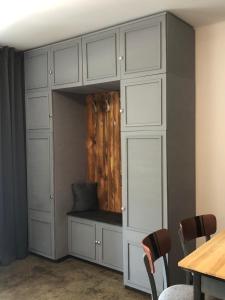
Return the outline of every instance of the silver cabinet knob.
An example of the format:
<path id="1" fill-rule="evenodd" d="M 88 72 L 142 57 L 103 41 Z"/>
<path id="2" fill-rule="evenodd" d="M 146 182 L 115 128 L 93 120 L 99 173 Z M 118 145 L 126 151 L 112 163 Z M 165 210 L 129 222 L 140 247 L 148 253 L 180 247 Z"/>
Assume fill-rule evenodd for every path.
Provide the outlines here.
<path id="1" fill-rule="evenodd" d="M 122 206 L 121 209 L 121 211 L 125 211 L 126 210 L 125 206 Z"/>
<path id="2" fill-rule="evenodd" d="M 52 69 L 49 70 L 49 75 L 52 75 L 53 73 Z"/>
<path id="3" fill-rule="evenodd" d="M 123 56 L 119 56 L 118 58 L 120 61 L 123 60 Z"/>
<path id="4" fill-rule="evenodd" d="M 101 241 L 98 241 L 98 245 L 101 245 Z"/>
<path id="5" fill-rule="evenodd" d="M 121 115 L 123 112 L 124 114 L 124 109 L 122 107 L 120 110 Z"/>
<path id="6" fill-rule="evenodd" d="M 98 241 L 95 241 L 95 244 L 98 244 Z"/>

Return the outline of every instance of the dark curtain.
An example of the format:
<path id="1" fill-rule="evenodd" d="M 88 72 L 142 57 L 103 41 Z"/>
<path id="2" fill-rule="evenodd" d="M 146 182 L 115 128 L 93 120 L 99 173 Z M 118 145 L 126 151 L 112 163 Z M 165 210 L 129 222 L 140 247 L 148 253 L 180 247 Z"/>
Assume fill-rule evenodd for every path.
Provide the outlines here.
<path id="1" fill-rule="evenodd" d="M 23 61 L 23 54 L 18 52 L 11 48 L 5 47 L 0 49 L 0 265 L 6 265 L 16 259 L 23 258 L 27 255 L 27 206 L 26 183 L 26 157 L 25 134 L 24 90 Z"/>

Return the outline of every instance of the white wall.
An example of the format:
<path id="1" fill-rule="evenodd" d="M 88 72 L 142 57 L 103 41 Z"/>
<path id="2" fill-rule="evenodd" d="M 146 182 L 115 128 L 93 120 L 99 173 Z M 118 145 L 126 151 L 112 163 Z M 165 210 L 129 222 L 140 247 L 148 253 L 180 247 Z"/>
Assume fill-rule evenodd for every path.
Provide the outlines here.
<path id="1" fill-rule="evenodd" d="M 225 229 L 225 20 L 224 22 L 202 27 L 196 29 L 196 170 L 197 212 L 198 214 L 207 213 L 214 213 L 218 220 L 218 230 Z"/>

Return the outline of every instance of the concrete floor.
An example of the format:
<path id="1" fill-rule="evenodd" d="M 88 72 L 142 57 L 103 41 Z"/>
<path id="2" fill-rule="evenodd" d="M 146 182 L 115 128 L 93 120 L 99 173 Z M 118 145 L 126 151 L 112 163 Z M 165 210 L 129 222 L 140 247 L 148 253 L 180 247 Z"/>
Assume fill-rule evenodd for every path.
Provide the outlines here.
<path id="1" fill-rule="evenodd" d="M 47 300 L 54 299 L 73 300 L 87 300 L 91 299 L 104 300 L 133 300 L 145 300 L 150 299 L 150 296 L 142 294 L 130 289 L 124 289 L 122 281 L 122 275 L 116 272 L 91 264 L 75 259 L 69 258 L 59 263 L 55 263 L 45 259 L 31 255 L 23 260 L 17 261 L 6 267 L 0 267 L 0 300 Z"/>

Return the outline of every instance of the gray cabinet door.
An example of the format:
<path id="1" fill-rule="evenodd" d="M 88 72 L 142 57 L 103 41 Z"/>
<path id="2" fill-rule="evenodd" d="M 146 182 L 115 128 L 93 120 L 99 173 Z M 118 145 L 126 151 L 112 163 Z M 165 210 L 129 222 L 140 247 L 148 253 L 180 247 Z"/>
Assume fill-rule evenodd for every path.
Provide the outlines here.
<path id="1" fill-rule="evenodd" d="M 99 253 L 99 263 L 103 265 L 116 270 L 121 271 L 123 270 L 123 246 L 122 233 L 122 229 L 121 227 L 100 223 L 96 223 L 97 225 L 97 239 L 100 243 L 100 245 L 97 245 Z"/>
<path id="2" fill-rule="evenodd" d="M 81 219 L 72 217 L 68 217 L 68 240 L 69 254 L 74 255 L 81 258 L 86 259 L 90 261 L 96 261 L 96 227 L 95 223 L 85 219 Z"/>
<path id="3" fill-rule="evenodd" d="M 154 75 L 147 77 L 123 80 L 121 82 L 121 106 L 122 110 L 121 119 L 121 127 L 122 131 L 152 130 L 159 130 L 166 129 L 166 79 L 165 75 Z"/>
<path id="4" fill-rule="evenodd" d="M 132 287 L 143 291 L 151 294 L 151 290 L 149 281 L 145 266 L 143 260 L 144 252 L 142 247 L 141 242 L 146 235 L 145 233 L 141 233 L 128 230 L 124 232 L 123 245 L 124 258 L 123 256 L 124 263 L 124 285 Z M 155 265 L 156 269 L 156 274 L 154 275 L 158 294 L 162 293 L 163 287 L 163 268 L 162 261 L 158 260 Z"/>
<path id="5" fill-rule="evenodd" d="M 125 210 L 123 214 L 123 224 L 126 229 L 147 232 L 156 230 L 162 227 L 162 213 L 164 205 L 164 192 L 165 174 L 166 174 L 164 161 L 165 153 L 165 138 L 163 135 L 152 132 L 146 132 L 126 133 L 122 132 L 122 190 L 123 206 Z"/>
<path id="6" fill-rule="evenodd" d="M 165 15 L 158 16 L 154 16 L 144 20 L 135 22 L 125 25 L 120 28 L 120 44 L 121 66 L 121 77 L 123 78 L 136 77 L 140 76 L 156 74 L 160 73 L 165 72 L 166 56 L 165 17 Z"/>
<path id="7" fill-rule="evenodd" d="M 27 137 L 27 172 L 28 194 L 28 203 L 29 209 L 35 210 L 40 212 L 51 212 L 53 209 L 53 196 L 52 163 L 52 143 L 51 134 L 48 132 L 28 132 Z"/>
<path id="8" fill-rule="evenodd" d="M 83 72 L 84 84 L 112 81 L 120 79 L 119 78 L 118 50 L 119 51 L 118 29 L 114 29 L 112 30 L 104 31 L 93 34 L 87 35 L 82 38 L 83 58 Z"/>
<path id="9" fill-rule="evenodd" d="M 142 261 L 143 251 L 140 244 L 143 237 L 153 231 L 157 230 L 166 224 L 164 217 L 166 214 L 166 183 L 165 179 L 166 174 L 165 155 L 165 135 L 154 132 L 122 132 L 122 198 L 124 210 L 123 213 L 123 226 L 124 232 L 123 236 L 124 266 L 124 276 L 125 284 L 145 291 L 149 291 L 149 283 L 146 278 L 145 269 Z"/>
<path id="10" fill-rule="evenodd" d="M 34 211 L 35 210 L 29 210 L 28 224 L 29 224 L 28 230 L 29 232 L 29 250 L 34 253 L 53 259 L 55 258 L 54 255 L 54 224 L 52 214 Z"/>
<path id="11" fill-rule="evenodd" d="M 51 115 L 52 111 L 51 98 L 48 91 L 40 92 L 30 93 L 26 94 L 26 128 L 30 130 L 43 129 L 49 129 L 51 126 Z"/>
<path id="12" fill-rule="evenodd" d="M 29 51 L 30 52 L 25 52 L 24 56 L 25 70 L 25 86 L 26 90 L 33 91 L 47 89 L 49 85 L 49 47 L 46 47 L 35 50 Z"/>
<path id="13" fill-rule="evenodd" d="M 72 40 L 67 41 L 51 46 L 51 67 L 52 87 L 55 88 L 69 87 L 80 86 L 82 83 L 82 59 L 81 42 L 81 38 L 77 38 Z"/>

